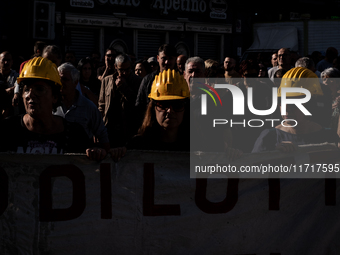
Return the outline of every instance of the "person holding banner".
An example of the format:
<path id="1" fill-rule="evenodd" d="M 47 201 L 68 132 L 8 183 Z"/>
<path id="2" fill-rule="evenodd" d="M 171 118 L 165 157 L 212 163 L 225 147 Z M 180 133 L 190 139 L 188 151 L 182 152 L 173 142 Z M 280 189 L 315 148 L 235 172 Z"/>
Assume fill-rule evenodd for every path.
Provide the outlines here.
<path id="1" fill-rule="evenodd" d="M 310 144 L 318 144 L 326 142 L 335 143 L 339 148 L 339 138 L 336 131 L 322 126 L 309 118 L 294 104 L 286 104 L 286 113 L 282 117 L 285 121 L 274 128 L 264 130 L 256 140 L 252 153 L 256 152 L 269 151 L 277 149 L 282 152 L 291 152 L 297 150 L 297 145 Z M 318 109 L 316 97 L 324 95 L 323 94 L 317 75 L 309 69 L 302 67 L 297 67 L 290 70 L 283 76 L 280 87 L 278 91 L 278 97 L 281 98 L 282 87 L 289 87 L 304 88 L 309 90 L 312 96 L 311 100 L 303 105 L 313 114 L 317 115 Z M 305 98 L 305 94 L 298 92 L 290 92 L 285 96 L 288 98 Z"/>
<path id="2" fill-rule="evenodd" d="M 186 81 L 180 73 L 172 69 L 161 71 L 154 79 L 149 97 L 151 101 L 148 104 L 144 119 L 137 135 L 130 140 L 125 147 L 111 149 L 109 152 L 114 160 L 119 160 L 126 153 L 126 149 L 149 150 L 174 151 L 190 151 L 190 138 L 189 131 L 190 127 L 189 111 L 189 99 L 190 95 L 189 88 Z"/>
<path id="3" fill-rule="evenodd" d="M 125 155 L 126 149 L 147 150 L 172 151 L 190 151 L 190 132 L 189 103 L 190 93 L 188 84 L 182 75 L 178 72 L 174 70 L 169 69 L 161 72 L 154 79 L 149 96 L 151 100 L 148 105 L 144 119 L 138 134 L 129 141 L 125 147 L 111 149 L 109 152 L 114 160 L 118 160 Z M 231 160 L 239 158 L 244 152 L 231 148 L 226 149 L 226 156 Z"/>
<path id="4" fill-rule="evenodd" d="M 17 81 L 23 91 L 22 93 L 26 114 L 8 118 L 2 121 L 0 125 L 0 131 L 3 135 L 0 147 L 0 151 L 11 151 L 19 153 L 28 153 L 32 154 L 36 153 L 45 154 L 82 153 L 86 153 L 89 158 L 95 160 L 102 160 L 106 155 L 106 150 L 99 148 L 90 148 L 93 144 L 80 124 L 71 123 L 58 116 L 52 114 L 60 104 L 61 100 L 61 96 L 60 92 L 62 84 L 55 64 L 46 58 L 37 57 L 28 61 L 25 65 Z"/>

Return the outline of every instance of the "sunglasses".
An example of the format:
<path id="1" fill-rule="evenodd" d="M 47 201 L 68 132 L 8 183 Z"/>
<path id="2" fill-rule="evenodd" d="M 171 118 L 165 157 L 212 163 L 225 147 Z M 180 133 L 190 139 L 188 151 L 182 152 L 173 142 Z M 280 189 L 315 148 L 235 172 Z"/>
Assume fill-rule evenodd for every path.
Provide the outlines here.
<path id="1" fill-rule="evenodd" d="M 174 111 L 179 112 L 184 111 L 186 103 L 187 102 L 180 100 L 166 100 L 162 101 L 153 101 L 153 103 L 158 111 L 165 111 L 171 107 Z"/>

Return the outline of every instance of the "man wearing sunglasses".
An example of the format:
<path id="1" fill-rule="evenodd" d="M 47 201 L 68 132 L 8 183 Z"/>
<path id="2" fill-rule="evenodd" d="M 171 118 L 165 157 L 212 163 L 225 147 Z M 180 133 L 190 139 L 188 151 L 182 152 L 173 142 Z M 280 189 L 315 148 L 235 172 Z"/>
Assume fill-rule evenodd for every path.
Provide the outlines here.
<path id="1" fill-rule="evenodd" d="M 117 55 L 117 51 L 113 48 L 111 47 L 107 49 L 105 55 L 105 65 L 97 69 L 97 78 L 100 80 L 104 79 L 105 77 L 109 75 L 114 74 L 115 70 L 114 63 L 115 63 L 115 59 Z"/>

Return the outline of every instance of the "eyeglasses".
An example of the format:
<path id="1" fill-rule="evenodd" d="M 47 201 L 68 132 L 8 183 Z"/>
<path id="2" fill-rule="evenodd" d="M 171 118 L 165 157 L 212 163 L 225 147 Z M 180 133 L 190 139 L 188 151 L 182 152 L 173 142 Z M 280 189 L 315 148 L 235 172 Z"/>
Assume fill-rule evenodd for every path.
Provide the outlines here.
<path id="1" fill-rule="evenodd" d="M 179 112 L 184 111 L 186 103 L 185 101 L 179 100 L 166 100 L 162 101 L 153 101 L 154 106 L 155 104 L 156 110 L 160 112 L 165 111 L 171 107 L 174 111 Z"/>

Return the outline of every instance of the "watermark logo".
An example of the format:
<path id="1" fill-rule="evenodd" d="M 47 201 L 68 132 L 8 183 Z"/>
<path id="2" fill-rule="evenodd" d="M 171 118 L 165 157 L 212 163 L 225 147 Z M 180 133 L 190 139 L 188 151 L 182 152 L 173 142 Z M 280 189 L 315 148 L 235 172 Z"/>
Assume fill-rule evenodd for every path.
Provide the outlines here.
<path id="1" fill-rule="evenodd" d="M 311 98 L 311 94 L 309 90 L 304 88 L 292 87 L 281 88 L 281 114 L 285 116 L 287 104 L 292 104 L 296 106 L 305 115 L 313 115 L 302 105 L 308 102 Z M 244 115 L 245 113 L 244 106 L 245 98 L 241 89 L 235 85 L 225 84 L 216 84 L 215 87 L 217 89 L 228 89 L 232 95 L 233 99 L 233 115 Z M 262 116 L 266 116 L 274 113 L 278 105 L 278 88 L 272 88 L 272 104 L 270 108 L 266 110 L 255 109 L 253 102 L 253 88 L 248 86 L 247 91 L 248 96 L 247 99 L 247 105 L 250 112 L 255 115 Z M 201 94 L 201 115 L 207 115 L 207 103 L 206 94 Z M 303 98 L 287 98 L 288 93 L 300 93 L 306 96 Z M 205 84 L 210 89 L 217 95 L 222 105 L 222 102 L 215 89 Z M 217 105 L 215 100 L 210 92 L 205 89 L 200 88 L 212 97 L 216 105 Z"/>
<path id="2" fill-rule="evenodd" d="M 206 115 L 207 107 L 207 98 L 206 94 L 202 94 L 201 96 L 202 104 L 202 109 L 201 111 L 202 115 Z M 222 101 L 219 95 L 215 89 L 207 84 L 199 82 L 201 83 L 198 83 L 204 85 L 214 93 L 217 97 L 222 107 Z M 213 100 L 215 104 L 216 107 L 217 105 L 215 98 L 209 90 L 199 87 L 197 88 L 207 93 Z"/>

